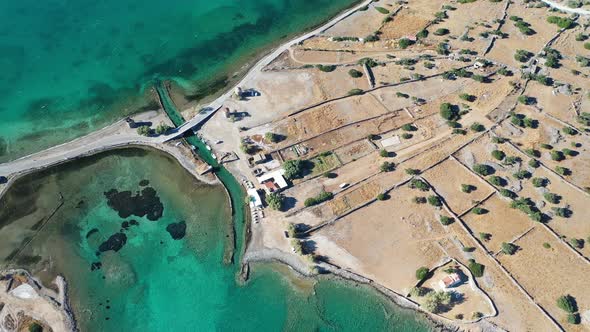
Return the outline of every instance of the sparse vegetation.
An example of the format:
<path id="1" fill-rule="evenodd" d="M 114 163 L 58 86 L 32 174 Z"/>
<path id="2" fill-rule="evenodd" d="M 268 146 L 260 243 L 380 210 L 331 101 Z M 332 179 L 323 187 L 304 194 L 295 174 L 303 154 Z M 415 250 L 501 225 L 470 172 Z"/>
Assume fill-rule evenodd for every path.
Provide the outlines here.
<path id="1" fill-rule="evenodd" d="M 322 191 L 321 193 L 314 197 L 307 198 L 304 202 L 305 207 L 313 206 L 332 199 L 334 195 L 330 192 Z"/>

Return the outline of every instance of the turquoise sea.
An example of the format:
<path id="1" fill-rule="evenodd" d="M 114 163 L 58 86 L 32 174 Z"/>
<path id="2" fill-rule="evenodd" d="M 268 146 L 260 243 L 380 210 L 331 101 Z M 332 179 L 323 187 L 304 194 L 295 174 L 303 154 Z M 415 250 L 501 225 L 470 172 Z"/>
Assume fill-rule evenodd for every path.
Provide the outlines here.
<path id="1" fill-rule="evenodd" d="M 224 248 L 233 244 L 228 240 L 231 229 L 230 211 L 224 191 L 220 186 L 206 185 L 196 180 L 168 156 L 158 152 L 134 149 L 109 152 L 25 177 L 19 180 L 0 201 L 0 261 L 2 266 L 17 266 L 29 268 L 48 285 L 57 273 L 63 273 L 70 286 L 71 303 L 82 331 L 428 331 L 428 324 L 414 313 L 394 306 L 389 301 L 366 286 L 331 279 L 307 280 L 298 278 L 284 266 L 255 265 L 249 281 L 241 286 L 236 280 L 238 264 L 223 264 Z M 122 247 L 97 253 L 113 234 L 124 234 L 126 239 Z M 183 221 L 187 225 L 184 237 L 174 240 L 167 226 Z M 121 205 L 107 199 L 114 189 L 118 192 L 130 191 L 133 197 L 141 196 L 147 201 L 118 197 Z M 137 214 L 160 204 L 163 209 L 151 210 L 146 216 L 122 215 L 112 207 L 128 209 Z M 157 199 L 142 192 L 146 188 L 154 188 Z M 92 265 L 99 262 L 101 266 L 93 271 Z"/>
<path id="2" fill-rule="evenodd" d="M 153 102 L 144 96 L 154 77 L 172 79 L 182 87 L 188 99 L 197 99 L 223 87 L 223 83 L 248 60 L 270 45 L 318 24 L 354 3 L 354 0 L 174 0 L 100 0 L 5 0 L 0 2 L 0 92 L 0 162 L 13 159 L 71 139 L 102 127 L 127 114 L 154 107 Z"/>

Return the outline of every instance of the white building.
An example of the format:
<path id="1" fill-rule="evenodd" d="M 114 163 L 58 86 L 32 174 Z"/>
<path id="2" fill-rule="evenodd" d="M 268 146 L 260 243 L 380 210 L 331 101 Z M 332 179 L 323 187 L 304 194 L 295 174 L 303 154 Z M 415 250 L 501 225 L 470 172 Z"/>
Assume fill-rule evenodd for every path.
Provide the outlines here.
<path id="1" fill-rule="evenodd" d="M 287 182 L 284 177 L 285 170 L 281 168 L 272 172 L 266 173 L 258 177 L 257 176 L 258 183 L 262 185 L 265 191 L 269 193 L 279 191 L 289 186 Z"/>

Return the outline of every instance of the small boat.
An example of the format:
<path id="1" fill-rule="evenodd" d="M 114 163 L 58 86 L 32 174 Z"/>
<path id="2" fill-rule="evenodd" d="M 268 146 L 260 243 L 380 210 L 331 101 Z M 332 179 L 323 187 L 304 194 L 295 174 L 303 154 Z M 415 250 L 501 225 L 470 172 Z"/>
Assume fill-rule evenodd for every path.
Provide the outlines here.
<path id="1" fill-rule="evenodd" d="M 212 158 L 216 160 L 217 158 L 218 157 L 214 154 L 212 154 Z"/>
<path id="2" fill-rule="evenodd" d="M 210 146 L 208 145 L 206 145 L 206 149 L 210 151 L 212 150 Z"/>

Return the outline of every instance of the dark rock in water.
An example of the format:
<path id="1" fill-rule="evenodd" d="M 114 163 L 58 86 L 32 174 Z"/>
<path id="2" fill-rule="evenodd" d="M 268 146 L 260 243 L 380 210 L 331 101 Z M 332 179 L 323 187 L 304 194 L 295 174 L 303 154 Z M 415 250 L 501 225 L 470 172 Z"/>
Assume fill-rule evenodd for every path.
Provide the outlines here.
<path id="1" fill-rule="evenodd" d="M 131 220 L 130 219 L 129 224 L 132 225 L 138 226 L 139 224 L 139 222 L 135 220 Z"/>
<path id="2" fill-rule="evenodd" d="M 159 196 L 157 196 L 156 190 L 150 187 L 147 187 L 138 192 L 134 196 L 131 191 L 125 191 L 119 192 L 118 190 L 114 189 L 104 193 L 107 199 L 108 206 L 118 212 L 119 217 L 126 218 L 132 215 L 140 217 L 147 216 L 148 219 L 154 221 L 158 220 L 162 216 L 164 208 L 160 200 Z"/>
<path id="3" fill-rule="evenodd" d="M 92 235 L 95 233 L 97 233 L 99 230 L 96 228 L 94 228 L 90 230 L 86 235 L 86 239 L 87 239 Z"/>
<path id="4" fill-rule="evenodd" d="M 139 184 L 140 186 L 144 187 L 148 185 L 149 185 L 149 180 L 145 179 L 144 179 L 140 181 Z"/>
<path id="5" fill-rule="evenodd" d="M 121 225 L 121 226 L 123 229 L 127 229 L 131 226 L 130 225 L 128 221 L 123 221 Z"/>
<path id="6" fill-rule="evenodd" d="M 125 245 L 127 240 L 127 236 L 123 233 L 117 233 L 111 236 L 110 236 L 108 240 L 104 242 L 99 246 L 99 250 L 100 252 L 104 252 L 110 250 L 117 252 Z"/>
<path id="7" fill-rule="evenodd" d="M 102 267 L 102 263 L 100 262 L 93 262 L 91 265 L 91 271 L 94 271 L 100 269 Z"/>
<path id="8" fill-rule="evenodd" d="M 173 239 L 176 240 L 182 239 L 185 236 L 186 232 L 186 225 L 185 221 L 183 221 L 176 223 L 172 223 L 167 226 L 166 229 L 170 234 Z"/>
<path id="9" fill-rule="evenodd" d="M 81 200 L 77 203 L 76 208 L 81 208 L 85 203 L 85 201 L 83 200 Z"/>

